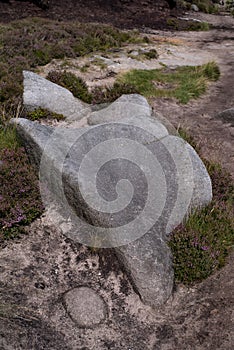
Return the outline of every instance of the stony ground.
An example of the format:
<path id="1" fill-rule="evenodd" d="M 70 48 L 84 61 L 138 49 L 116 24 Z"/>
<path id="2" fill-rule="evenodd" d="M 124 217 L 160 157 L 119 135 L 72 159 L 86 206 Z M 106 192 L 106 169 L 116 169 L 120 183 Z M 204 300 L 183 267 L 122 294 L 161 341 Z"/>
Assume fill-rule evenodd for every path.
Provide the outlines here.
<path id="1" fill-rule="evenodd" d="M 16 241 L 8 243 L 0 252 L 0 350 L 60 349 L 97 350 L 113 349 L 118 350 L 154 350 L 213 349 L 231 350 L 234 346 L 234 272 L 233 268 L 234 254 L 230 255 L 227 265 L 205 281 L 191 288 L 176 285 L 173 296 L 166 305 L 156 310 L 143 305 L 111 251 L 91 251 L 65 238 L 54 223 L 52 210 L 30 226 L 27 235 Z M 204 155 L 220 161 L 234 176 L 233 159 L 233 126 L 215 118 L 216 113 L 234 105 L 234 91 L 233 87 L 234 75 L 234 53 L 233 49 L 234 21 L 229 18 L 212 17 L 208 18 L 224 28 L 202 33 L 166 33 L 152 31 L 152 35 L 167 37 L 180 41 L 181 48 L 189 46 L 196 52 L 203 51 L 218 61 L 222 74 L 220 80 L 211 86 L 208 92 L 200 99 L 183 106 L 174 101 L 162 99 L 156 99 L 151 101 L 156 111 L 160 111 L 176 126 L 188 127 L 201 146 Z M 79 327 L 70 317 L 64 301 L 65 292 L 79 286 L 87 286 L 93 289 L 102 297 L 108 310 L 106 318 L 100 325 L 90 329 Z"/>

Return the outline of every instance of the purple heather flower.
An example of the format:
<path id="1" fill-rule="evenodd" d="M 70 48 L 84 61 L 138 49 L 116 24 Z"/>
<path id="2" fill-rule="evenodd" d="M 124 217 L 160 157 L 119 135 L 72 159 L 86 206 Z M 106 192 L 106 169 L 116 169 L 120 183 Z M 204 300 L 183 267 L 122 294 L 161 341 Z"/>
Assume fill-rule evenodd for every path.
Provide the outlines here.
<path id="1" fill-rule="evenodd" d="M 210 250 L 209 249 L 209 247 L 207 246 L 203 246 L 200 248 L 204 251 Z"/>
<path id="2" fill-rule="evenodd" d="M 199 245 L 199 241 L 197 237 L 195 237 L 193 241 L 193 246 L 197 247 Z"/>

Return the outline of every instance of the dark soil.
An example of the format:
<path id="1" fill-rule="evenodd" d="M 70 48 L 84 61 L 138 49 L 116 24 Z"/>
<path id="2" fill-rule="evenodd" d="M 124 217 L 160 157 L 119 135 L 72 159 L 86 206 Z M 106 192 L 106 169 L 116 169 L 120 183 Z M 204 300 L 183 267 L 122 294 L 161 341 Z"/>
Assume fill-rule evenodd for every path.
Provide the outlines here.
<path id="1" fill-rule="evenodd" d="M 168 3 L 164 0 L 160 0 L 156 1 L 152 0 L 144 0 L 124 1 L 118 0 L 114 1 L 108 0 L 90 0 L 86 1 L 82 0 L 51 0 L 49 8 L 45 10 L 41 9 L 32 2 L 28 1 L 22 1 L 10 0 L 9 3 L 0 2 L 0 22 L 8 22 L 13 20 L 32 16 L 43 17 L 58 20 L 68 21 L 73 20 L 84 22 L 99 22 L 112 24 L 118 27 L 131 28 L 142 28 L 147 27 L 157 29 L 161 29 L 170 28 L 167 23 L 167 18 L 172 15 L 173 16 L 179 11 L 175 9 L 170 10 Z"/>

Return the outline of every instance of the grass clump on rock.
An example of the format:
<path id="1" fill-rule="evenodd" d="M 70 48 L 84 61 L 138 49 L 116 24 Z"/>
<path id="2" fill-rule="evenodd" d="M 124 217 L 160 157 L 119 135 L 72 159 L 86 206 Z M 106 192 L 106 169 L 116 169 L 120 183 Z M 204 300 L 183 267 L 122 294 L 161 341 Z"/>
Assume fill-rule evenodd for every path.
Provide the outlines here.
<path id="1" fill-rule="evenodd" d="M 64 115 L 55 113 L 56 112 L 51 112 L 46 109 L 41 108 L 37 108 L 39 109 L 36 109 L 27 113 L 26 118 L 33 121 L 39 121 L 37 120 L 45 119 L 49 120 L 50 119 L 63 120 L 65 119 Z"/>
<path id="2" fill-rule="evenodd" d="M 220 74 L 219 68 L 215 62 L 210 62 L 201 66 L 183 66 L 172 70 L 167 68 L 148 70 L 139 70 L 135 69 L 123 74 L 119 78 L 119 82 L 132 85 L 140 93 L 146 97 L 160 97 L 175 98 L 180 102 L 184 104 L 189 102 L 190 99 L 197 98 L 206 91 L 207 85 L 209 81 L 214 81 L 218 79 Z"/>
<path id="3" fill-rule="evenodd" d="M 234 246 L 234 189 L 234 185 L 230 175 L 217 164 L 208 161 L 203 159 L 211 178 L 213 190 L 213 200 L 209 205 L 201 209 L 195 210 L 189 217 L 189 218 L 176 228 L 172 234 L 169 241 L 169 245 L 172 251 L 174 259 L 174 268 L 176 281 L 186 284 L 192 284 L 200 281 L 208 277 L 212 273 L 224 265 L 229 252 Z M 182 135 L 190 142 L 192 137 L 188 137 L 183 130 Z"/>

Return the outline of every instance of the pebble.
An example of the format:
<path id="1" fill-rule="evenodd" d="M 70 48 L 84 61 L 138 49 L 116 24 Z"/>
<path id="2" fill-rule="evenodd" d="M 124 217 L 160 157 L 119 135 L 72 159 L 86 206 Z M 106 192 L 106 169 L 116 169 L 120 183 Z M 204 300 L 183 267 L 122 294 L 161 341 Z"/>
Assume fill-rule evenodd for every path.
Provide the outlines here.
<path id="1" fill-rule="evenodd" d="M 80 288 L 75 288 L 69 291 L 65 294 L 64 299 L 65 307 L 68 313 L 71 318 L 79 327 L 90 328 L 101 323 L 103 321 L 104 321 L 107 315 L 107 307 L 104 301 L 95 291 L 90 288 L 86 287 L 78 287 Z"/>

